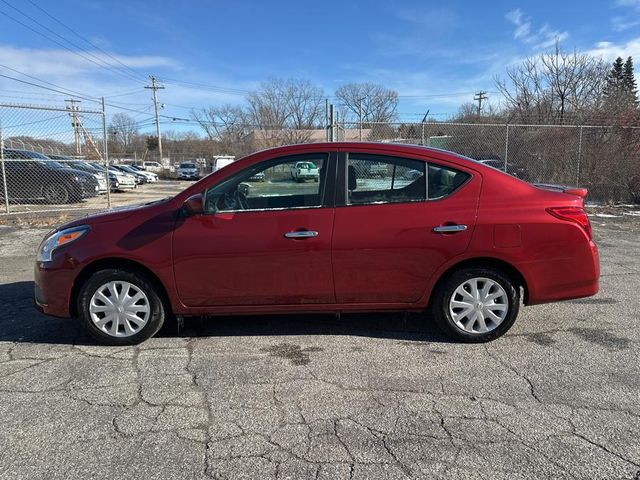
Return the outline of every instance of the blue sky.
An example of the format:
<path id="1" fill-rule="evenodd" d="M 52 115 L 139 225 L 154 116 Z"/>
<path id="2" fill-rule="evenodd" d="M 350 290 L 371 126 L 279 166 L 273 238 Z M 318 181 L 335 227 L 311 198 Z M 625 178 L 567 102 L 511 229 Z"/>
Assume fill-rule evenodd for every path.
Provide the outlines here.
<path id="1" fill-rule="evenodd" d="M 640 0 L 580 1 L 486 2 L 482 5 L 469 1 L 432 2 L 418 1 L 245 1 L 166 1 L 32 0 L 39 6 L 94 44 L 86 43 L 27 0 L 0 0 L 0 11 L 13 17 L 0 15 L 0 64 L 66 88 L 93 96 L 106 95 L 111 104 L 133 109 L 134 116 L 144 119 L 150 110 L 150 92 L 141 88 L 148 73 L 168 80 L 160 94 L 165 116 L 188 117 L 190 107 L 242 102 L 242 94 L 269 77 L 307 78 L 323 88 L 329 97 L 343 82 L 376 81 L 399 91 L 401 118 L 417 121 L 427 109 L 437 117 L 446 118 L 479 89 L 487 90 L 492 103 L 500 101 L 492 78 L 505 72 L 505 66 L 550 47 L 559 38 L 566 49 L 576 48 L 611 61 L 618 55 L 640 57 Z M 32 93 L 38 90 L 0 77 L 0 100 L 30 103 L 61 103 L 63 95 Z M 86 60 L 72 51 L 113 63 L 120 71 L 119 75 Z M 46 39 L 13 20 L 18 20 L 51 38 Z M 1 67 L 0 73 L 33 81 Z M 212 86 L 220 88 L 198 87 L 180 82 Z M 49 31 L 33 23 L 33 19 L 48 27 Z M 50 39 L 68 45 L 70 52 Z M 171 120 L 165 118 L 166 128 L 171 128 Z"/>

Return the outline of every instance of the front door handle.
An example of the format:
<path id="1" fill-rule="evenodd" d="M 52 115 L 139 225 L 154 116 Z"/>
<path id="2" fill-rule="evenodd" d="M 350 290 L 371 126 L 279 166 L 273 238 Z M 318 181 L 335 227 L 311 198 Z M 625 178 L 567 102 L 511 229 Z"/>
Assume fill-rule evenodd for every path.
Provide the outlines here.
<path id="1" fill-rule="evenodd" d="M 461 232 L 467 230 L 467 225 L 443 225 L 433 228 L 433 232 L 440 233 L 454 233 Z"/>
<path id="2" fill-rule="evenodd" d="M 302 230 L 300 231 L 294 231 L 285 233 L 284 235 L 286 238 L 299 239 L 304 239 L 316 237 L 318 236 L 318 231 Z"/>

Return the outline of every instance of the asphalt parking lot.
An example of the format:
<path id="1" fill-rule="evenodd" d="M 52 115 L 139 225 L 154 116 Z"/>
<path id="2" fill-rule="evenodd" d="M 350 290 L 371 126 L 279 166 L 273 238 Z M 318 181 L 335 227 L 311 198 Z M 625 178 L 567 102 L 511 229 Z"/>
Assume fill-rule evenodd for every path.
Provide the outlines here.
<path id="1" fill-rule="evenodd" d="M 96 346 L 72 321 L 48 318 L 37 313 L 32 304 L 32 269 L 36 246 L 48 228 L 0 227 L 0 478 L 185 479 L 217 478 L 290 479 L 405 478 L 531 478 L 640 479 L 640 216 L 609 217 L 592 217 L 601 253 L 602 270 L 601 291 L 597 297 L 524 309 L 512 330 L 505 337 L 486 345 L 451 344 L 422 316 L 377 315 L 246 317 L 188 320 L 180 334 L 171 325 L 140 347 L 110 348 Z"/>

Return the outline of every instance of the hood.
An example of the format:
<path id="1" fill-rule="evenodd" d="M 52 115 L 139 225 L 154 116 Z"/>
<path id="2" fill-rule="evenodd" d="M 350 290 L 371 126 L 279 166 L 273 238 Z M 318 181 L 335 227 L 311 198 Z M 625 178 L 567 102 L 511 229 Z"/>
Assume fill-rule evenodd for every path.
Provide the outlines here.
<path id="1" fill-rule="evenodd" d="M 70 168 L 59 168 L 54 170 L 56 170 L 56 172 L 63 172 L 67 174 L 76 176 L 79 178 L 85 179 L 90 178 L 95 178 L 93 174 L 81 170 Z"/>
<path id="2" fill-rule="evenodd" d="M 126 219 L 136 213 L 142 212 L 145 210 L 149 210 L 173 200 L 173 197 L 168 197 L 163 199 L 153 201 L 142 204 L 138 204 L 112 208 L 111 210 L 101 212 L 91 215 L 83 217 L 77 219 L 59 226 L 56 230 L 60 230 L 81 225 L 89 225 L 115 221 Z"/>

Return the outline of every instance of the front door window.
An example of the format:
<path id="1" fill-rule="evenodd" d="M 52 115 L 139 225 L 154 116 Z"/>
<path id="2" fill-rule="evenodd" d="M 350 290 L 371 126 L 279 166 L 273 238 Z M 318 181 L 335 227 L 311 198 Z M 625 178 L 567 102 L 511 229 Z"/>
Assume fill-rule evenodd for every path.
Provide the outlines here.
<path id="1" fill-rule="evenodd" d="M 214 213 L 279 209 L 309 208 L 322 206 L 325 183 L 325 174 L 327 162 L 326 154 L 316 154 L 312 156 L 305 156 L 303 161 L 299 157 L 278 159 L 263 163 L 238 173 L 210 189 L 206 193 L 205 209 L 206 213 Z"/>

